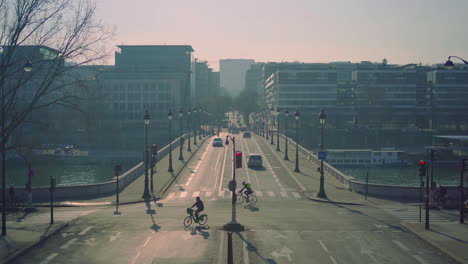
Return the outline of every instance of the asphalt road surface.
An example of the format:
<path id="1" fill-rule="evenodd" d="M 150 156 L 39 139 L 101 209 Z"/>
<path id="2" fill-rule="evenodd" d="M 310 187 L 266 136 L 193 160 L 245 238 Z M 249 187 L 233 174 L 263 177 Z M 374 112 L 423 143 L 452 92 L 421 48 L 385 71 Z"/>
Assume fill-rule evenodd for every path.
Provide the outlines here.
<path id="1" fill-rule="evenodd" d="M 282 165 L 282 156 L 266 147 L 264 142 L 255 137 L 244 139 L 236 135 L 236 148 L 244 153 L 244 158 L 250 153 L 261 153 L 264 159 L 264 169 L 248 169 L 244 160 L 244 167 L 236 170 L 237 182 L 249 181 L 259 199 L 255 206 L 237 205 L 237 220 L 246 227 L 246 232 L 233 233 L 234 247 L 234 263 L 332 263 L 455 263 L 438 250 L 412 234 L 399 227 L 400 218 L 387 209 L 373 206 L 341 205 L 314 202 L 308 199 L 307 190 L 312 188 L 306 180 L 291 178 Z M 223 225 L 231 221 L 231 194 L 226 187 L 232 176 L 232 145 L 214 148 L 208 140 L 177 180 L 168 190 L 161 201 L 121 206 L 122 215 L 113 215 L 114 207 L 101 208 L 73 220 L 68 227 L 18 259 L 16 263 L 164 263 L 182 264 L 191 263 L 226 263 L 227 233 L 222 230 Z M 204 201 L 208 222 L 206 226 L 199 228 L 184 228 L 183 219 L 187 216 L 186 209 L 194 203 L 197 195 Z M 221 133 L 224 140 L 227 133 Z"/>

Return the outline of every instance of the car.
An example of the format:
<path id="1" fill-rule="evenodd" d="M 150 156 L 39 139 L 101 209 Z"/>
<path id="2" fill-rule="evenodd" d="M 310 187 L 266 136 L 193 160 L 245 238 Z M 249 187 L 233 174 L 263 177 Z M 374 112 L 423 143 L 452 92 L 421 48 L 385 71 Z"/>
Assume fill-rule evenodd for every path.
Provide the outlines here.
<path id="1" fill-rule="evenodd" d="M 249 168 L 255 167 L 262 168 L 262 158 L 261 154 L 253 153 L 252 152 L 248 158 L 247 164 Z"/>
<path id="2" fill-rule="evenodd" d="M 223 140 L 220 138 L 214 138 L 212 144 L 213 147 L 217 147 L 218 146 L 223 147 Z"/>
<path id="3" fill-rule="evenodd" d="M 243 138 L 251 138 L 251 133 L 249 132 L 244 132 L 243 134 Z"/>

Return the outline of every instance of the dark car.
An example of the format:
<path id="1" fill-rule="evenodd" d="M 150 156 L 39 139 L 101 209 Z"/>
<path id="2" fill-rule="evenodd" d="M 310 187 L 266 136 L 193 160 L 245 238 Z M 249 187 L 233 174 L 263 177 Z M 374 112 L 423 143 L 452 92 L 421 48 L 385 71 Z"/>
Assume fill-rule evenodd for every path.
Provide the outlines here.
<path id="1" fill-rule="evenodd" d="M 217 147 L 218 146 L 222 147 L 224 146 L 223 144 L 223 140 L 220 138 L 215 138 L 212 143 L 213 147 Z"/>
<path id="2" fill-rule="evenodd" d="M 243 134 L 243 138 L 251 138 L 251 133 L 249 132 L 244 132 Z"/>
<path id="3" fill-rule="evenodd" d="M 255 153 L 251 153 L 249 157 L 248 156 L 248 160 L 247 164 L 249 168 L 258 167 L 258 168 L 262 168 L 262 158 L 260 154 Z"/>

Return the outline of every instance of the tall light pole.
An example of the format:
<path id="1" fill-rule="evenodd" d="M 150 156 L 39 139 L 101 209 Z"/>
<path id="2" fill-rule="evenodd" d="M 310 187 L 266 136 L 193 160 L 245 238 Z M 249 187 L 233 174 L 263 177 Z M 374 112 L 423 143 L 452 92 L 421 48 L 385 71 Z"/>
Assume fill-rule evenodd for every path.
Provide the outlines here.
<path id="1" fill-rule="evenodd" d="M 188 119 L 188 146 L 187 151 L 190 152 L 191 152 L 191 138 L 190 140 L 191 136 L 191 111 L 190 106 L 187 111 Z"/>
<path id="2" fill-rule="evenodd" d="M 232 193 L 232 209 L 231 222 L 228 223 L 224 225 L 224 229 L 234 231 L 240 231 L 244 230 L 244 228 L 241 224 L 237 222 L 236 217 L 236 198 L 237 200 L 236 189 L 237 185 L 236 180 L 236 175 L 235 171 L 237 167 L 236 164 L 236 156 L 237 154 L 235 144 L 235 137 L 230 137 L 232 136 L 228 135 L 226 137 L 225 146 L 229 145 L 229 140 L 230 138 L 233 144 L 233 151 L 232 158 L 233 162 L 232 167 L 233 165 L 232 172 L 232 179 L 229 183 L 228 185 L 229 189 Z M 243 158 L 242 155 L 241 158 Z"/>
<path id="3" fill-rule="evenodd" d="M 297 108 L 295 113 L 296 125 L 296 160 L 294 173 L 295 172 L 299 173 L 300 172 L 299 165 L 298 149 L 299 135 L 299 122 L 300 114 Z"/>
<path id="4" fill-rule="evenodd" d="M 149 185 L 148 170 L 148 128 L 150 121 L 150 116 L 147 110 L 146 111 L 144 115 L 145 135 L 145 173 L 144 192 L 142 198 L 146 200 L 151 198 L 151 197 L 148 186 Z"/>
<path id="5" fill-rule="evenodd" d="M 279 137 L 280 131 L 280 124 L 279 120 L 280 112 L 280 108 L 278 107 L 276 108 L 277 126 L 277 144 L 276 144 L 277 146 L 276 151 L 280 151 Z"/>
<path id="6" fill-rule="evenodd" d="M 5 74 L 6 68 L 10 65 L 4 65 L 3 59 L 0 66 L 1 74 L 0 78 L 1 86 L 1 97 L 2 119 L 1 144 L 1 148 L 2 160 L 1 164 L 2 176 L 2 236 L 6 236 L 6 152 L 5 148 L 6 143 L 5 122 L 5 82 Z M 32 63 L 28 60 L 25 64 L 23 68 L 24 72 L 28 72 L 32 71 L 33 67 Z M 3 57 L 3 52 L 2 55 Z"/>
<path id="7" fill-rule="evenodd" d="M 272 117 L 271 120 L 272 120 L 271 125 L 271 133 L 270 140 L 271 138 L 270 144 L 273 145 L 274 145 L 273 138 L 274 132 L 273 134 L 274 124 L 274 110 L 273 106 L 272 106 L 269 112 L 270 116 Z"/>
<path id="8" fill-rule="evenodd" d="M 169 165 L 168 172 L 173 172 L 172 159 L 172 124 L 173 114 L 171 110 L 170 110 L 168 114 L 169 126 L 169 138 L 170 142 L 169 147 L 170 147 L 169 154 Z"/>
<path id="9" fill-rule="evenodd" d="M 447 61 L 445 62 L 444 67 L 448 69 L 449 70 L 453 69 L 455 65 L 454 64 L 450 59 L 451 57 L 456 58 L 464 62 L 464 64 L 468 64 L 468 61 L 465 60 L 457 56 L 449 56 Z"/>
<path id="10" fill-rule="evenodd" d="M 197 117 L 196 113 L 197 115 L 197 110 L 196 106 L 193 107 L 194 121 L 194 145 L 197 145 Z"/>
<path id="11" fill-rule="evenodd" d="M 285 119 L 285 138 L 286 136 L 285 145 L 285 151 L 284 160 L 289 160 L 288 155 L 288 115 L 289 113 L 287 108 L 285 108 L 285 113 L 284 111 Z"/>
<path id="12" fill-rule="evenodd" d="M 266 115 L 266 138 L 268 141 L 269 137 L 269 120 L 268 107 L 265 107 L 264 112 L 265 117 Z"/>
<path id="13" fill-rule="evenodd" d="M 317 196 L 321 198 L 325 198 L 327 197 L 324 189 L 324 178 L 323 163 L 323 159 L 321 159 L 320 172 L 320 188 L 319 192 Z M 324 125 L 326 118 L 326 116 L 324 112 L 324 110 L 322 107 L 321 111 L 318 116 L 321 126 L 321 152 L 323 152 L 324 148 L 324 142 L 323 138 L 324 134 Z"/>
<path id="14" fill-rule="evenodd" d="M 180 134 L 179 143 L 180 149 L 179 160 L 184 160 L 183 155 L 183 150 L 182 152 L 183 147 L 182 128 L 183 112 L 182 108 L 181 107 L 179 111 L 180 125 L 180 130 L 179 128 Z"/>

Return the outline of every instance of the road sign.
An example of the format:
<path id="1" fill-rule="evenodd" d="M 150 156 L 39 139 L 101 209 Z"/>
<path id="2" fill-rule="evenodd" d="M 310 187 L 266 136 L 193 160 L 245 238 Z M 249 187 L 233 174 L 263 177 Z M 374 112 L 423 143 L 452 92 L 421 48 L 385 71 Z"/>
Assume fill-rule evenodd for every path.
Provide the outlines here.
<path id="1" fill-rule="evenodd" d="M 326 152 L 324 151 L 319 151 L 318 154 L 318 159 L 322 160 L 326 160 Z"/>

